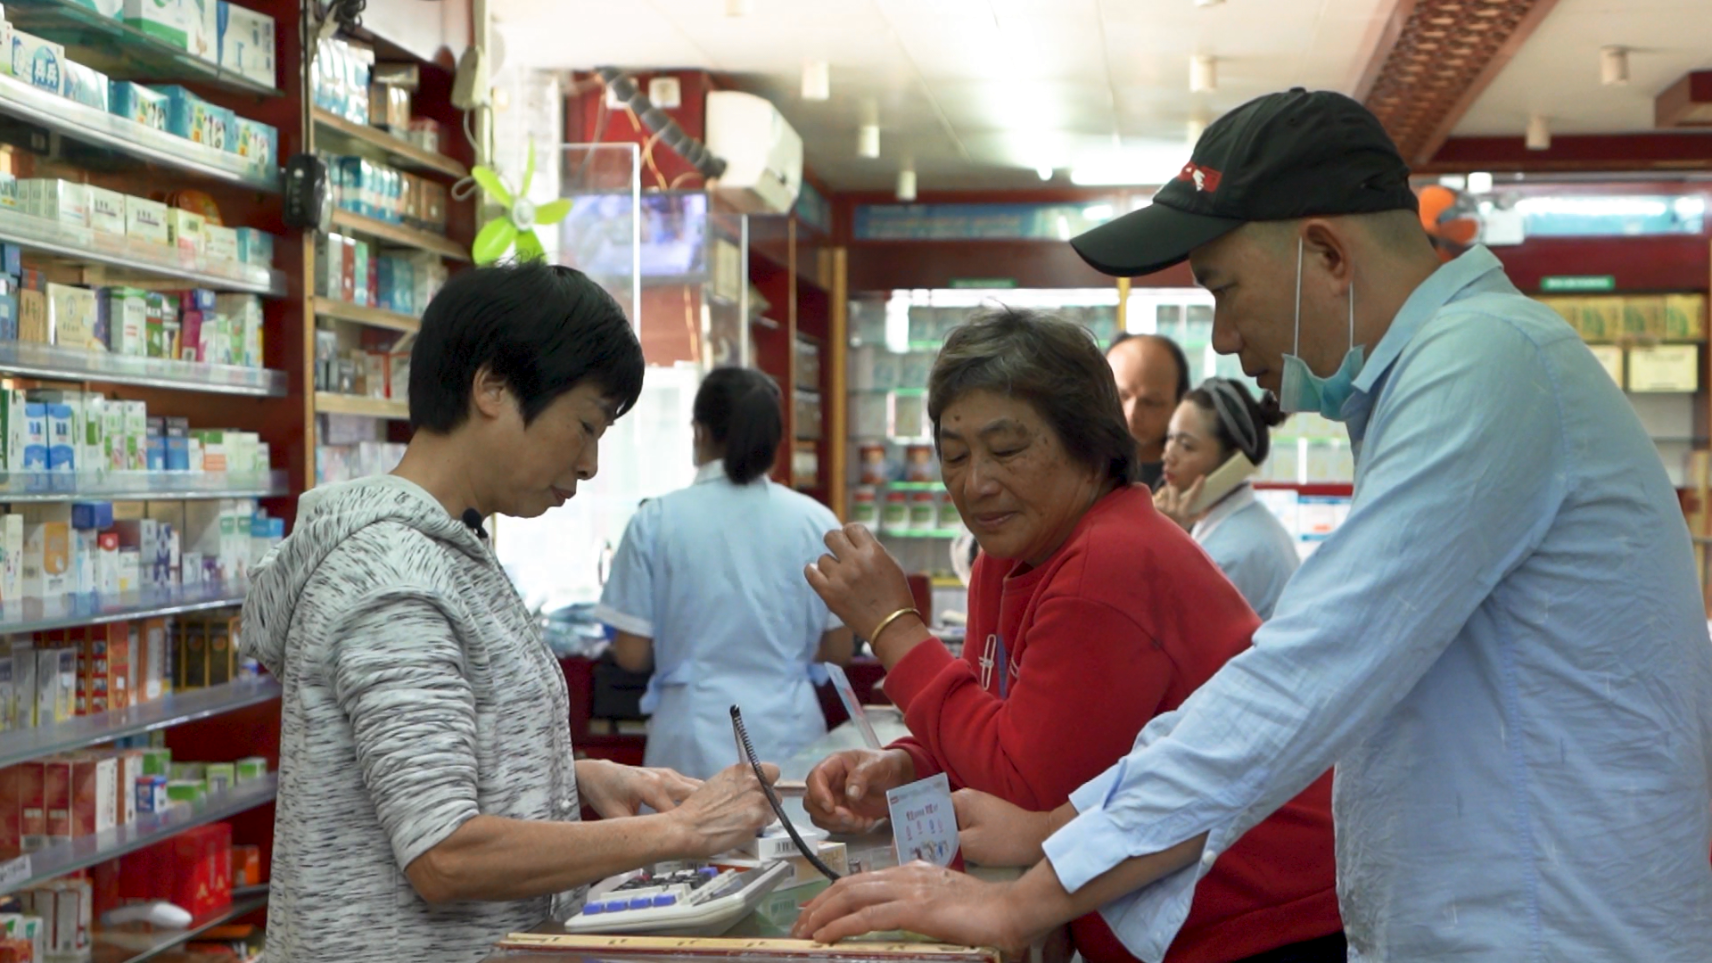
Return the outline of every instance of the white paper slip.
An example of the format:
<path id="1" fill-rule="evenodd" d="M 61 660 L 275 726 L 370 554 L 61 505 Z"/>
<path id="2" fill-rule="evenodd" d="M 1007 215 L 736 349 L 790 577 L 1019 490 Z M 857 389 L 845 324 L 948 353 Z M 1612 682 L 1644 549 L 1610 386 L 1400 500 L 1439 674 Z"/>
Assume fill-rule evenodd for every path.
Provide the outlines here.
<path id="1" fill-rule="evenodd" d="M 888 791 L 887 798 L 897 860 L 900 865 L 916 860 L 923 860 L 941 866 L 951 866 L 958 855 L 959 837 L 948 778 L 943 772 L 934 776 Z"/>
<path id="2" fill-rule="evenodd" d="M 831 663 L 825 663 L 824 667 L 847 712 L 856 725 L 868 747 L 876 750 L 883 748 L 864 709 L 857 698 L 850 682 L 842 667 Z"/>

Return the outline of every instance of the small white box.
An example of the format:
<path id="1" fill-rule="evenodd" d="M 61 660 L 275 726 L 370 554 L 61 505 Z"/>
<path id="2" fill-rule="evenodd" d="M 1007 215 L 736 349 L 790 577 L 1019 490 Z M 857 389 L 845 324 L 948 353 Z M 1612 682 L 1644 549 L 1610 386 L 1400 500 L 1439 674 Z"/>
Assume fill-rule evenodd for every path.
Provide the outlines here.
<path id="1" fill-rule="evenodd" d="M 22 568 L 24 552 L 24 520 L 21 514 L 7 514 L 0 517 L 0 587 L 0 604 L 15 611 L 23 598 Z"/>
<path id="2" fill-rule="evenodd" d="M 75 574 L 74 592 L 81 595 L 91 595 L 97 593 L 100 587 L 98 579 L 97 568 L 99 549 L 98 533 L 92 530 L 81 530 L 74 529 L 71 533 L 71 566 Z"/>
<path id="3" fill-rule="evenodd" d="M 251 80 L 271 86 L 277 86 L 275 22 L 272 17 L 231 3 L 221 2 L 224 13 L 220 38 L 220 66 L 237 72 Z"/>
<path id="4" fill-rule="evenodd" d="M 164 246 L 171 244 L 167 223 L 168 207 L 163 203 L 132 196 L 126 196 L 126 233 L 130 238 Z"/>
<path id="5" fill-rule="evenodd" d="M 235 229 L 213 224 L 204 224 L 203 231 L 206 258 L 211 261 L 230 262 L 238 262 L 238 237 Z"/>
<path id="6" fill-rule="evenodd" d="M 120 236 L 125 236 L 127 232 L 125 195 L 119 192 L 95 187 L 88 188 L 90 225 L 98 233 Z"/>
<path id="7" fill-rule="evenodd" d="M 20 193 L 25 205 L 26 213 L 67 226 L 88 227 L 90 223 L 90 190 L 88 185 L 57 179 L 28 179 L 20 182 Z"/>
<path id="8" fill-rule="evenodd" d="M 181 254 L 201 258 L 206 254 L 206 220 L 203 216 L 190 211 L 177 208 L 167 208 L 165 217 L 168 243 L 178 249 Z"/>

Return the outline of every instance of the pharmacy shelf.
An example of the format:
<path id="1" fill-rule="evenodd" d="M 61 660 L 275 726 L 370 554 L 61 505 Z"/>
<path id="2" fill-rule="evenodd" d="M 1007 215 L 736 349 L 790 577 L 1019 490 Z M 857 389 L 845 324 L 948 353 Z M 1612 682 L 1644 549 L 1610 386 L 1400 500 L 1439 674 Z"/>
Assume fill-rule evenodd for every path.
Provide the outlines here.
<path id="1" fill-rule="evenodd" d="M 271 802 L 277 795 L 277 774 L 270 773 L 265 778 L 241 784 L 227 791 L 211 795 L 201 804 L 176 805 L 160 813 L 140 814 L 136 821 L 92 835 L 59 842 L 0 865 L 0 890 L 7 892 L 17 891 L 127 854 L 165 840 L 194 827 L 215 823 Z"/>
<path id="2" fill-rule="evenodd" d="M 410 333 L 418 331 L 420 327 L 419 319 L 409 315 L 376 308 L 356 305 L 341 300 L 317 296 L 314 300 L 314 310 L 318 316 L 386 329 Z"/>
<path id="3" fill-rule="evenodd" d="M 213 929 L 240 919 L 266 907 L 269 900 L 269 887 L 263 885 L 233 889 L 231 904 L 193 921 L 188 928 L 177 930 L 164 929 L 151 932 L 134 932 L 119 930 L 101 930 L 94 933 L 91 963 L 143 963 L 196 938 Z"/>
<path id="4" fill-rule="evenodd" d="M 210 393 L 266 397 L 283 397 L 287 392 L 287 377 L 284 371 L 131 356 L 26 342 L 0 342 L 0 371 L 31 378 L 54 380 L 88 381 Z"/>
<path id="5" fill-rule="evenodd" d="M 429 151 L 370 125 L 357 123 L 316 107 L 312 112 L 317 138 L 316 147 L 336 153 L 362 153 L 351 144 L 365 145 L 384 154 L 386 162 L 396 167 L 417 172 L 435 173 L 458 179 L 469 177 L 469 171 L 463 164 L 445 155 Z"/>
<path id="6" fill-rule="evenodd" d="M 289 493 L 287 473 L 282 471 L 246 473 L 163 471 L 127 471 L 87 475 L 66 472 L 0 473 L 0 503 L 12 504 L 79 501 L 167 501 L 278 497 Z"/>
<path id="7" fill-rule="evenodd" d="M 28 599 L 0 606 L 0 635 L 23 635 L 63 628 L 168 616 L 241 605 L 247 592 L 244 583 L 215 582 L 167 589 L 151 589 L 114 596 L 86 595 L 69 596 L 50 602 Z M 4 755 L 6 733 L 0 732 L 0 756 Z"/>
<path id="8" fill-rule="evenodd" d="M 85 0 L 10 0 L 5 5 L 6 19 L 19 29 L 66 46 L 69 58 L 107 73 L 114 80 L 177 80 L 218 87 L 235 92 L 265 96 L 280 96 L 279 88 L 244 77 L 145 33 L 117 19 L 100 14 Z"/>
<path id="9" fill-rule="evenodd" d="M 15 244 L 25 249 L 87 265 L 99 265 L 118 269 L 127 276 L 135 275 L 189 282 L 191 286 L 281 298 L 286 290 L 283 276 L 277 271 L 253 265 L 193 258 L 171 247 L 67 225 L 0 208 L 0 242 Z"/>
<path id="10" fill-rule="evenodd" d="M 365 235 L 381 241 L 434 253 L 448 259 L 464 262 L 470 261 L 470 253 L 466 248 L 443 236 L 363 216 L 347 210 L 335 210 L 333 217 L 333 226 L 336 230 Z"/>
<path id="11" fill-rule="evenodd" d="M 916 492 L 923 491 L 942 492 L 946 489 L 942 482 L 917 482 L 900 481 L 875 484 L 871 483 L 863 483 L 876 488 L 883 488 L 889 491 Z"/>
<path id="12" fill-rule="evenodd" d="M 26 761 L 97 745 L 202 719 L 218 716 L 278 699 L 281 693 L 280 685 L 269 677 L 255 680 L 241 680 L 205 688 L 177 691 L 161 698 L 124 709 L 80 717 L 56 724 L 0 732 L 0 768 Z"/>
<path id="13" fill-rule="evenodd" d="M 266 172 L 241 155 L 216 149 L 68 99 L 6 76 L 0 76 L 0 114 L 42 127 L 91 146 L 213 180 L 272 193 L 280 191 L 280 178 L 277 168 Z"/>
<path id="14" fill-rule="evenodd" d="M 409 419 L 408 403 L 386 399 L 378 399 L 325 392 L 317 392 L 315 398 L 316 412 L 324 414 L 335 414 L 405 421 Z"/>

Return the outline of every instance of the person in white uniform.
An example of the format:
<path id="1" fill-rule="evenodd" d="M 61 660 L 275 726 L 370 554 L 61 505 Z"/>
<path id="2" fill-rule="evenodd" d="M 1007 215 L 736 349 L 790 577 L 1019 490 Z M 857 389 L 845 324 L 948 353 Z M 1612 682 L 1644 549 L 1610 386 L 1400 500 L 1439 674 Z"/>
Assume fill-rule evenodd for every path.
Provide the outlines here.
<path id="1" fill-rule="evenodd" d="M 1263 620 L 1270 618 L 1279 596 L 1300 562 L 1294 540 L 1271 510 L 1257 500 L 1251 485 L 1245 479 L 1194 513 L 1211 475 L 1238 456 L 1257 468 L 1270 454 L 1270 428 L 1283 421 L 1283 413 L 1263 408 L 1239 382 L 1213 377 L 1185 397 L 1170 421 L 1164 457 L 1163 486 L 1155 495 L 1155 507 L 1188 531 L 1227 576 Z"/>
<path id="2" fill-rule="evenodd" d="M 784 759 L 826 733 L 825 722 L 815 690 L 821 662 L 848 663 L 853 639 L 800 574 L 822 551 L 822 534 L 839 523 L 826 506 L 769 480 L 783 435 L 781 395 L 771 378 L 753 369 L 723 368 L 708 374 L 693 406 L 696 480 L 690 487 L 643 503 L 629 524 L 614 559 L 595 617 L 615 630 L 614 656 L 622 668 L 653 672 L 640 708 L 650 716 L 644 763 L 703 779 L 737 760 L 728 709 L 737 704 L 760 758 Z"/>

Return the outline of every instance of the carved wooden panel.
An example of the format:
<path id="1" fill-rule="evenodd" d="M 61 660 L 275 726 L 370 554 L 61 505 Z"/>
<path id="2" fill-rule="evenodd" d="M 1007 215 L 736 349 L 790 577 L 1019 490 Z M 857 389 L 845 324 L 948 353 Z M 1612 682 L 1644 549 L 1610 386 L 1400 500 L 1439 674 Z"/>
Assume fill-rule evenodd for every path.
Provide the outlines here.
<path id="1" fill-rule="evenodd" d="M 1555 4 L 1554 0 L 1402 0 L 1375 58 L 1378 69 L 1371 69 L 1363 101 L 1378 116 L 1397 143 L 1406 162 L 1424 164 L 1448 136 L 1450 130 Z"/>

